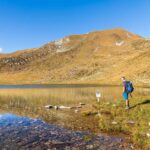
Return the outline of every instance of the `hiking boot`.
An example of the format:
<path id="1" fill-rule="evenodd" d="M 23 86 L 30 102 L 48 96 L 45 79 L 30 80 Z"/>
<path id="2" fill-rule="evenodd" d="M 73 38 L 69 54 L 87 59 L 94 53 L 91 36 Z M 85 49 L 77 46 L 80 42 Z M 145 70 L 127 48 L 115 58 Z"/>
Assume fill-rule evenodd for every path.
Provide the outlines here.
<path id="1" fill-rule="evenodd" d="M 125 107 L 126 111 L 127 110 L 131 108 L 128 106 Z"/>

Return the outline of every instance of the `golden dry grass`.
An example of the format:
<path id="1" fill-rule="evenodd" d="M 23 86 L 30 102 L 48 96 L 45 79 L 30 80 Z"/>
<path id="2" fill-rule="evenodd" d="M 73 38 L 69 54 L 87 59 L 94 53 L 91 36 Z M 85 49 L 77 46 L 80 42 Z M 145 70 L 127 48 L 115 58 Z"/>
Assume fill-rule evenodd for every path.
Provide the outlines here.
<path id="1" fill-rule="evenodd" d="M 38 84 L 47 83 L 87 83 L 110 84 L 119 84 L 121 76 L 126 76 L 131 80 L 137 85 L 150 86 L 150 50 L 149 52 L 150 45 L 150 41 L 139 36 L 129 32 L 122 29 L 111 29 L 113 30 L 100 31 L 82 35 L 75 35 L 67 37 L 70 41 L 67 43 L 62 44 L 63 48 L 71 50 L 64 52 L 57 52 L 51 53 L 43 57 L 35 59 L 28 64 L 25 68 L 19 71 L 9 71 L 9 68 L 3 72 L 0 73 L 0 84 L 33 84 L 40 83 Z M 32 51 L 40 51 L 47 50 L 51 47 L 55 47 L 53 51 L 57 51 L 59 48 L 55 46 L 54 42 L 45 45 L 41 48 L 27 51 L 28 53 L 32 53 Z M 17 52 L 8 56 L 13 56 L 18 57 L 21 53 L 25 53 L 25 51 L 21 52 Z M 121 42 L 125 42 L 121 45 L 117 47 L 116 42 Z"/>

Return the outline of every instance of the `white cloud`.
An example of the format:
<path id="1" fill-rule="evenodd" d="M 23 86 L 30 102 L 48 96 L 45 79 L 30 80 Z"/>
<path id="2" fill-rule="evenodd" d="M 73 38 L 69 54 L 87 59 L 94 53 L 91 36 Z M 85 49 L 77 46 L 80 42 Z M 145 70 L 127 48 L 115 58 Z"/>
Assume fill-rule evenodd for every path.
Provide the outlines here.
<path id="1" fill-rule="evenodd" d="M 3 52 L 3 48 L 0 48 L 0 53 Z"/>

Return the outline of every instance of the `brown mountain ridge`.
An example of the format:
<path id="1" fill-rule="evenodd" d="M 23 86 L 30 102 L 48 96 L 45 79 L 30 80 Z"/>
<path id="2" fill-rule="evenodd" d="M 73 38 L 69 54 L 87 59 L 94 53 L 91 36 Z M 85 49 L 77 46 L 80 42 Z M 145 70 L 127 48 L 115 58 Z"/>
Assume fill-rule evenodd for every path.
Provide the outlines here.
<path id="1" fill-rule="evenodd" d="M 150 86 L 150 40 L 135 34 L 119 28 L 114 29 L 94 32 L 80 35 L 73 35 L 65 37 L 59 40 L 54 41 L 44 45 L 42 47 L 20 51 L 14 53 L 8 54 L 0 54 L 0 84 L 33 84 L 56 83 L 85 83 L 108 84 L 120 84 L 120 77 L 125 76 L 129 79 L 133 81 L 137 85 Z"/>

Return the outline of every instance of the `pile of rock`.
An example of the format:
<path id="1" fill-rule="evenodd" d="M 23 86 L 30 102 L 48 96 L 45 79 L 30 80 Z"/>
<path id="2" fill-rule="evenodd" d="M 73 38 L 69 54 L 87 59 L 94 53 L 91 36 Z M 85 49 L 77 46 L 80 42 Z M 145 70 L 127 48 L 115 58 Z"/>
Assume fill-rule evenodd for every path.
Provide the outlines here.
<path id="1" fill-rule="evenodd" d="M 45 108 L 48 109 L 56 109 L 54 110 L 63 109 L 74 109 L 83 108 L 81 107 L 85 105 L 85 103 L 79 103 L 79 105 L 77 106 L 67 106 L 59 105 L 61 106 L 53 105 L 46 105 Z M 76 112 L 77 112 L 77 111 L 76 110 Z"/>

